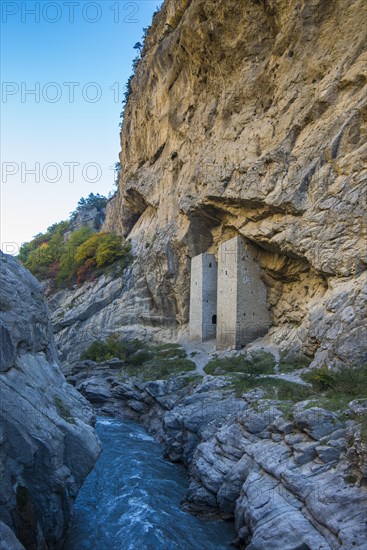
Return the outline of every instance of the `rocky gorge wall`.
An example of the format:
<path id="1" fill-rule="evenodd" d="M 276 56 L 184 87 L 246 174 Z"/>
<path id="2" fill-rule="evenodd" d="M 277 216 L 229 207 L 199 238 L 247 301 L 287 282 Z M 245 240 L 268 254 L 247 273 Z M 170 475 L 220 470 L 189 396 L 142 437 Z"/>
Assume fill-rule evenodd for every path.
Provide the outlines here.
<path id="1" fill-rule="evenodd" d="M 59 365 L 50 322 L 40 283 L 13 258 L 0 253 L 0 274 L 1 278 L 0 305 L 1 314 L 0 413 L 0 546 L 4 550 L 20 549 L 24 547 L 28 550 L 50 550 L 60 548 L 69 528 L 73 504 L 79 489 L 98 456 L 100 449 L 99 441 L 93 429 L 94 413 L 88 402 L 65 380 Z M 20 542 L 15 542 L 15 534 Z"/>
<path id="2" fill-rule="evenodd" d="M 242 0 L 166 0 L 160 12 L 155 16 L 131 85 L 131 92 L 125 110 L 121 138 L 121 173 L 117 195 L 108 205 L 104 229 L 125 235 L 133 244 L 136 261 L 122 280 L 102 278 L 75 291 L 64 291 L 50 301 L 58 344 L 66 357 L 72 360 L 94 339 L 115 332 L 142 337 L 176 338 L 187 327 L 189 310 L 190 258 L 205 251 L 216 255 L 221 242 L 240 234 L 254 246 L 267 292 L 273 325 L 262 342 L 305 354 L 314 359 L 313 365 L 346 363 L 355 366 L 366 360 L 366 184 L 367 180 L 366 29 L 367 6 L 363 0 Z"/>
<path id="3" fill-rule="evenodd" d="M 234 518 L 236 527 L 236 546 L 250 550 L 339 550 L 364 549 L 367 541 L 367 485 L 366 439 L 362 437 L 360 421 L 367 411 L 367 399 L 351 401 L 344 411 L 332 412 L 308 400 L 300 401 L 289 408 L 290 402 L 267 399 L 260 388 L 247 391 L 239 397 L 231 388 L 231 378 L 223 376 L 189 377 L 182 375 L 166 380 L 140 380 L 121 376 L 121 361 L 115 359 L 100 365 L 87 360 L 67 369 L 67 378 L 93 405 L 99 413 L 143 422 L 163 443 L 165 457 L 188 467 L 190 486 L 182 503 L 183 509 L 208 518 Z"/>

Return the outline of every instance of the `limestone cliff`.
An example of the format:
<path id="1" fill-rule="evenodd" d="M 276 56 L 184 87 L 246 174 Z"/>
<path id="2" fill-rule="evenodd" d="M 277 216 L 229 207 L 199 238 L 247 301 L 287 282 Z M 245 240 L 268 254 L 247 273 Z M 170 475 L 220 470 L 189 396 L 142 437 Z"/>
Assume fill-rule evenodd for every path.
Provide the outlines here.
<path id="1" fill-rule="evenodd" d="M 123 281 L 101 280 L 77 292 L 60 295 L 52 304 L 58 332 L 57 340 L 70 358 L 97 335 L 118 331 L 142 335 L 151 330 L 171 338 L 188 323 L 190 259 L 201 252 L 217 253 L 220 242 L 239 234 L 254 245 L 267 291 L 273 326 L 263 342 L 302 352 L 314 359 L 314 365 L 338 363 L 359 364 L 366 359 L 367 332 L 363 321 L 366 309 L 366 184 L 367 180 L 366 29 L 367 6 L 364 0 L 225 0 L 166 0 L 160 13 L 153 20 L 131 87 L 122 129 L 121 174 L 117 196 L 108 205 L 105 226 L 132 239 L 137 260 Z"/>
<path id="2" fill-rule="evenodd" d="M 41 286 L 31 274 L 12 258 L 0 253 L 0 269 L 1 281 L 0 304 L 1 315 L 0 414 L 0 522 L 1 548 L 24 548 L 17 545 L 6 527 L 10 527 L 27 550 L 43 550 L 59 548 L 68 530 L 74 500 L 80 487 L 93 465 L 99 453 L 99 442 L 92 427 L 94 416 L 91 408 L 85 399 L 67 383 L 59 367 L 48 312 L 43 300 Z"/>

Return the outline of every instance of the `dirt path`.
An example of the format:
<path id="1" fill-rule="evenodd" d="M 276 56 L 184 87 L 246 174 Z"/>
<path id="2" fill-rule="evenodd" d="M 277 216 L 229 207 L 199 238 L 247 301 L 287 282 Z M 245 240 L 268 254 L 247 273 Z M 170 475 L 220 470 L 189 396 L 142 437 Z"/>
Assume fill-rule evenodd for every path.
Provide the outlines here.
<path id="1" fill-rule="evenodd" d="M 186 341 L 181 343 L 186 352 L 188 356 L 196 365 L 196 371 L 198 374 L 205 375 L 204 368 L 207 363 L 212 359 L 212 354 L 216 351 L 215 346 L 215 340 L 211 340 L 206 342 L 192 342 Z"/>

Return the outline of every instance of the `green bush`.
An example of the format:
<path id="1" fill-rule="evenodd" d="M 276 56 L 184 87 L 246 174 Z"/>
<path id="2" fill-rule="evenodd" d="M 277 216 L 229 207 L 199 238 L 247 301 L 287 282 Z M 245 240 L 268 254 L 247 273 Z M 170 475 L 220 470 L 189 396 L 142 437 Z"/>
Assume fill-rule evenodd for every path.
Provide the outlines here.
<path id="1" fill-rule="evenodd" d="M 91 228 L 87 227 L 83 227 L 73 232 L 68 240 L 61 249 L 59 259 L 60 257 L 60 265 L 56 277 L 56 282 L 58 286 L 62 286 L 64 284 L 75 282 L 75 277 L 79 264 L 76 259 L 76 255 L 79 247 L 91 236 L 93 232 Z"/>
<path id="2" fill-rule="evenodd" d="M 335 377 L 333 372 L 326 367 L 322 367 L 303 374 L 302 377 L 306 382 L 311 383 L 315 390 L 319 392 L 327 390 L 333 387 L 333 385 L 335 382 Z"/>
<path id="3" fill-rule="evenodd" d="M 126 343 L 120 341 L 116 335 L 112 335 L 105 341 L 97 341 L 93 342 L 85 352 L 81 355 L 81 359 L 86 360 L 91 360 L 99 363 L 110 360 L 116 358 L 123 360 L 127 359 L 128 353 L 128 349 Z"/>
<path id="4" fill-rule="evenodd" d="M 111 358 L 108 347 L 106 343 L 102 341 L 94 341 L 88 348 L 81 356 L 81 360 L 91 360 L 97 362 L 102 362 Z"/>
<path id="5" fill-rule="evenodd" d="M 80 264 L 91 259 L 96 267 L 103 267 L 123 258 L 130 252 L 131 245 L 128 243 L 123 243 L 123 239 L 117 235 L 106 233 L 97 233 L 92 235 L 82 244 L 76 249 L 75 260 Z"/>
<path id="6" fill-rule="evenodd" d="M 86 210 L 97 209 L 97 211 L 100 211 L 106 207 L 108 200 L 105 196 L 101 195 L 98 193 L 96 194 L 90 193 L 87 198 L 82 197 L 78 202 L 76 208 L 70 215 L 70 220 L 74 221 L 80 211 Z"/>
<path id="7" fill-rule="evenodd" d="M 41 233 L 35 236 L 31 242 L 23 244 L 20 249 L 18 257 L 23 264 L 37 265 L 37 254 L 33 254 L 44 244 L 47 244 L 48 254 L 53 257 L 49 260 L 55 259 L 58 255 L 59 250 L 63 242 L 63 236 L 70 226 L 70 222 L 66 221 L 62 221 L 62 222 L 54 224 L 48 228 L 45 234 Z"/>
<path id="8" fill-rule="evenodd" d="M 248 368 L 247 373 L 253 376 L 268 374 L 274 374 L 275 360 L 273 355 L 269 353 L 265 352 L 257 352 L 252 354 L 252 359 L 250 360 L 250 364 Z"/>
<path id="9" fill-rule="evenodd" d="M 129 364 L 135 366 L 142 365 L 148 361 L 153 358 L 153 352 L 147 349 L 141 349 L 129 356 Z"/>
<path id="10" fill-rule="evenodd" d="M 100 243 L 96 253 L 96 261 L 97 267 L 104 267 L 112 264 L 116 262 L 119 262 L 120 267 L 125 268 L 132 262 L 131 243 L 127 242 L 121 237 L 114 234 L 109 234 L 105 233 L 101 234 Z"/>
<path id="11" fill-rule="evenodd" d="M 37 277 L 42 280 L 47 277 L 54 263 L 59 259 L 60 251 L 63 246 L 63 242 L 64 234 L 70 226 L 69 222 L 61 222 L 48 228 L 47 233 L 38 235 L 29 243 L 22 244 L 19 254 L 19 258 L 24 265 L 28 269 Z"/>
<path id="12" fill-rule="evenodd" d="M 125 241 L 122 237 L 109 233 L 95 233 L 90 227 L 83 227 L 71 233 L 68 241 L 64 235 L 69 227 L 68 223 L 62 222 L 51 227 L 46 234 L 37 236 L 34 240 L 22 246 L 20 251 L 19 258 L 25 266 L 40 280 L 49 279 L 54 280 L 56 287 L 68 286 L 76 282 L 79 284 L 96 276 L 113 266 L 118 267 L 120 271 L 126 268 L 132 261 L 131 244 Z"/>
<path id="13" fill-rule="evenodd" d="M 280 400 L 289 400 L 295 403 L 311 398 L 314 393 L 312 389 L 308 386 L 294 383 L 284 380 L 280 379 L 270 379 L 267 392 L 272 392 L 274 397 Z"/>
<path id="14" fill-rule="evenodd" d="M 326 367 L 315 369 L 303 374 L 302 377 L 307 382 L 311 383 L 314 389 L 319 392 L 324 392 L 325 396 L 331 398 L 331 397 L 344 396 L 352 400 L 361 397 L 367 397 L 367 366 L 356 367 L 356 368 L 344 366 L 336 370 L 331 370 Z"/>

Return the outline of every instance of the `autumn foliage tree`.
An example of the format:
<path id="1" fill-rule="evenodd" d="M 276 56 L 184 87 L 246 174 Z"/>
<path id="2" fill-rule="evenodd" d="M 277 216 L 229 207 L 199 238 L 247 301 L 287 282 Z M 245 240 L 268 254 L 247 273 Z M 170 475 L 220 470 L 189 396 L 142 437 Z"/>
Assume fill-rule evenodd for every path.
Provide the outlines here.
<path id="1" fill-rule="evenodd" d="M 23 245 L 20 250 L 19 259 L 39 280 L 51 280 L 51 288 L 68 286 L 90 280 L 108 270 L 121 273 L 132 261 L 131 246 L 125 239 L 113 233 L 97 233 L 89 227 L 84 226 L 74 231 L 70 231 L 70 221 L 53 224 L 46 233 L 37 235 L 32 241 Z M 96 207 L 103 207 L 104 197 L 92 194 L 86 199 L 81 199 L 78 204 L 78 209 Z"/>

